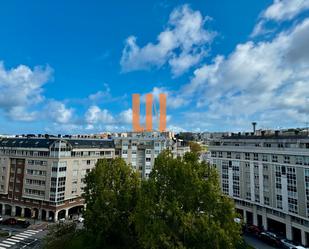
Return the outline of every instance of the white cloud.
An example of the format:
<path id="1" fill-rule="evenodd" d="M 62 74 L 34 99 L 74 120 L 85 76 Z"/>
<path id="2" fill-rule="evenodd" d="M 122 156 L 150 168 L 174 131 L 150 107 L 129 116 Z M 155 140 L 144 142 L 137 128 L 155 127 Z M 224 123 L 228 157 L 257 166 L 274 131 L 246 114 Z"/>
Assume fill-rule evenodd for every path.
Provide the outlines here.
<path id="1" fill-rule="evenodd" d="M 36 120 L 38 117 L 38 112 L 36 111 L 30 111 L 25 108 L 26 107 L 20 106 L 14 106 L 10 108 L 9 107 L 7 114 L 9 118 L 15 121 L 23 121 L 28 122 Z"/>
<path id="2" fill-rule="evenodd" d="M 168 131 L 177 132 L 175 133 L 181 132 L 185 132 L 186 130 L 179 126 L 175 125 L 169 125 L 167 128 Z"/>
<path id="3" fill-rule="evenodd" d="M 272 41 L 263 41 L 256 43 L 250 41 L 243 44 L 239 44 L 233 52 L 226 58 L 222 56 L 217 56 L 212 64 L 203 66 L 194 72 L 194 76 L 189 84 L 183 88 L 187 92 L 187 97 L 196 100 L 198 107 L 207 108 L 207 112 L 200 113 L 204 120 L 213 120 L 215 123 L 229 121 L 231 126 L 240 120 L 248 122 L 253 119 L 262 122 L 276 124 L 282 123 L 291 124 L 300 124 L 309 118 L 309 52 L 306 44 L 309 44 L 309 19 L 305 19 L 304 21 L 291 29 L 280 33 Z M 262 120 L 267 117 L 270 120 Z"/>
<path id="4" fill-rule="evenodd" d="M 136 37 L 132 36 L 128 37 L 122 55 L 121 62 L 122 70 L 126 72 L 130 71 L 148 69 L 155 67 L 160 67 L 167 63 L 170 65 L 173 75 L 177 76 L 183 73 L 196 64 L 206 55 L 210 43 L 216 33 L 204 29 L 205 22 L 210 18 L 206 17 L 205 19 L 199 11 L 193 11 L 188 5 L 184 5 L 175 9 L 174 9 L 169 18 L 167 28 L 158 35 L 157 43 L 149 43 L 143 47 L 139 47 L 136 41 Z"/>
<path id="5" fill-rule="evenodd" d="M 54 122 L 61 124 L 70 124 L 74 123 L 73 117 L 74 109 L 72 108 L 67 108 L 64 103 L 54 100 L 50 100 L 47 104 L 45 108 L 44 113 L 48 116 L 46 117 L 50 119 Z"/>
<path id="6" fill-rule="evenodd" d="M 309 1 L 307 0 L 274 0 L 273 4 L 268 7 L 267 9 L 262 12 L 260 16 L 260 20 L 256 25 L 250 37 L 254 37 L 260 35 L 264 35 L 269 33 L 273 31 L 265 27 L 266 26 L 268 21 L 273 21 L 278 22 L 287 21 L 291 20 L 296 17 L 301 13 L 309 9 Z"/>
<path id="7" fill-rule="evenodd" d="M 128 124 L 132 124 L 132 117 L 133 113 L 131 108 L 128 109 L 123 111 L 119 114 L 119 122 L 121 123 Z"/>
<path id="8" fill-rule="evenodd" d="M 110 88 L 108 84 L 104 83 L 104 89 L 103 91 L 101 90 L 93 94 L 90 94 L 88 98 L 91 102 L 100 102 L 108 100 L 112 99 L 111 98 L 111 93 Z"/>
<path id="9" fill-rule="evenodd" d="M 159 95 L 162 94 L 166 94 L 167 104 L 167 108 L 170 109 L 174 109 L 187 105 L 189 101 L 183 96 L 182 92 L 178 91 L 179 92 L 168 90 L 167 88 L 163 87 L 153 87 L 152 91 L 150 92 L 153 96 L 154 100 L 154 102 L 157 106 L 159 109 Z M 144 103 L 146 94 L 143 94 L 141 97 L 141 102 Z"/>
<path id="10" fill-rule="evenodd" d="M 52 69 L 48 67 L 35 67 L 32 69 L 24 65 L 20 65 L 15 68 L 7 69 L 4 67 L 4 63 L 0 61 L 0 107 L 9 118 L 14 120 L 27 121 L 31 121 L 36 117 L 35 112 L 27 110 L 35 105 L 42 102 L 44 100 L 43 91 L 43 87 L 51 77 Z"/>
<path id="11" fill-rule="evenodd" d="M 111 113 L 106 109 L 101 109 L 97 106 L 94 105 L 90 107 L 89 108 L 85 114 L 85 119 L 88 125 L 105 124 L 110 124 L 114 122 L 115 120 Z"/>
<path id="12" fill-rule="evenodd" d="M 309 1 L 307 0 L 274 0 L 273 4 L 270 6 L 263 12 L 262 17 L 266 19 L 278 21 L 289 20 L 293 19 L 296 16 L 302 12 L 309 9 Z"/>

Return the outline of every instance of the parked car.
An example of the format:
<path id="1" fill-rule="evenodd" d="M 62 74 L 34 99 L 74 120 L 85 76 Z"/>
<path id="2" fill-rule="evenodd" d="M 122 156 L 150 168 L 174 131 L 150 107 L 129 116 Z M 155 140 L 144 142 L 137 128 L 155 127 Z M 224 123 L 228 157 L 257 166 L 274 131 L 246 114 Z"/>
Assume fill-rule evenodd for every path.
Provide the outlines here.
<path id="1" fill-rule="evenodd" d="M 295 245 L 292 243 L 294 242 L 287 239 L 283 239 L 281 240 L 282 248 L 287 249 L 295 249 Z"/>
<path id="2" fill-rule="evenodd" d="M 3 220 L 3 219 L 1 215 L 0 218 L 0 224 Z"/>
<path id="3" fill-rule="evenodd" d="M 261 232 L 259 236 L 261 240 L 270 245 L 276 247 L 280 247 L 282 245 L 280 240 L 278 236 L 276 234 L 269 232 Z"/>
<path id="4" fill-rule="evenodd" d="M 9 218 L 5 220 L 2 222 L 2 224 L 7 225 L 16 225 L 17 224 L 17 220 L 14 218 Z"/>
<path id="5" fill-rule="evenodd" d="M 253 225 L 249 225 L 246 229 L 246 231 L 250 234 L 258 236 L 262 231 L 262 229 L 261 229 L 257 226 Z"/>
<path id="6" fill-rule="evenodd" d="M 83 217 L 79 217 L 78 220 L 78 222 L 83 223 L 84 222 L 84 218 Z"/>
<path id="7" fill-rule="evenodd" d="M 60 224 L 61 223 L 63 223 L 67 220 L 64 218 L 63 218 L 59 219 Z"/>
<path id="8" fill-rule="evenodd" d="M 30 227 L 30 222 L 29 221 L 25 219 L 20 218 L 18 219 L 17 220 L 17 225 L 22 226 L 20 227 L 27 228 L 29 225 Z"/>

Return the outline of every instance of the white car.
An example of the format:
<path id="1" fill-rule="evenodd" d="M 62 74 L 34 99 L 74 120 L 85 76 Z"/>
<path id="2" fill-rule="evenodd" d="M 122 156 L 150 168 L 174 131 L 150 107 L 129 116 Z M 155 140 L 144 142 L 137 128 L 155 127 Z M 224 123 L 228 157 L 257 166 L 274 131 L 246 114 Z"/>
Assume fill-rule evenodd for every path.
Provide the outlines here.
<path id="1" fill-rule="evenodd" d="M 2 216 L 0 216 L 0 222 L 4 221 L 3 220 Z"/>
<path id="2" fill-rule="evenodd" d="M 63 218 L 59 219 L 60 224 L 61 223 L 64 223 L 66 219 L 64 218 Z"/>
<path id="3" fill-rule="evenodd" d="M 78 220 L 78 222 L 83 223 L 84 222 L 84 218 L 83 217 L 79 217 Z"/>
<path id="4" fill-rule="evenodd" d="M 293 241 L 287 239 L 283 239 L 281 240 L 282 246 L 283 248 L 288 249 L 305 249 L 305 247 L 295 245 L 293 242 Z"/>

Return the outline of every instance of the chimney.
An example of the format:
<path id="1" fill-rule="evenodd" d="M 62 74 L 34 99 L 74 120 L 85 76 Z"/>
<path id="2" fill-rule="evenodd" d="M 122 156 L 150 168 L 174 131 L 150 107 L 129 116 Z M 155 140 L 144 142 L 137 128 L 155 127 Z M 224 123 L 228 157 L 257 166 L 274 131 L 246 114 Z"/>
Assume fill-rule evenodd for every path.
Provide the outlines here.
<path id="1" fill-rule="evenodd" d="M 254 135 L 256 131 L 256 127 L 257 123 L 256 122 L 252 122 L 253 130 Z"/>

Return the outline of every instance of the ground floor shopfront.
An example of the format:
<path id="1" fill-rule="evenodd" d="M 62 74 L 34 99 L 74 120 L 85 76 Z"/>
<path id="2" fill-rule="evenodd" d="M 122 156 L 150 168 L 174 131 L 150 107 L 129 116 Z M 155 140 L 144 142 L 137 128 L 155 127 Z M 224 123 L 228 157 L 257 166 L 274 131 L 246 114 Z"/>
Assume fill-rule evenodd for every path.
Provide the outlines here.
<path id="1" fill-rule="evenodd" d="M 290 240 L 296 241 L 304 246 L 309 246 L 309 220 L 307 219 L 284 213 L 278 210 L 273 209 L 252 204 L 248 202 L 242 201 L 236 201 L 236 209 L 238 213 L 242 216 L 243 220 L 246 224 L 251 224 L 262 228 L 266 230 L 275 232 L 285 237 Z"/>
<path id="2" fill-rule="evenodd" d="M 66 218 L 66 219 L 71 218 L 75 215 L 80 215 L 84 207 L 83 200 L 77 200 L 75 201 L 62 204 L 64 205 L 54 206 L 50 206 L 36 205 L 32 204 L 26 205 L 23 203 L 16 203 L 0 202 L 0 215 L 4 216 L 19 217 L 26 218 L 30 218 L 47 221 L 58 221 L 59 219 Z"/>

